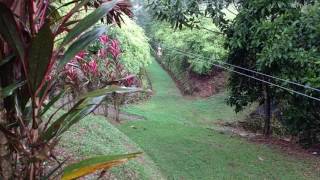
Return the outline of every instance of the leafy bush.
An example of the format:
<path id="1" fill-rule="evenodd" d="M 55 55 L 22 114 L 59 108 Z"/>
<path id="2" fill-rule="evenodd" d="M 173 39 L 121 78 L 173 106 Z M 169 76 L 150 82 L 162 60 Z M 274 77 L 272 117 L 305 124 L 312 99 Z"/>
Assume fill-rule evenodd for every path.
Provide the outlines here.
<path id="1" fill-rule="evenodd" d="M 188 69 L 198 74 L 207 74 L 212 70 L 215 60 L 219 60 L 224 59 L 227 52 L 223 46 L 224 44 L 224 38 L 221 34 L 210 32 L 213 31 L 218 31 L 218 29 L 207 20 L 203 20 L 202 24 L 199 29 L 182 28 L 181 30 L 175 30 L 171 28 L 169 23 L 165 22 L 154 21 L 150 27 L 150 33 L 152 38 L 155 43 L 159 43 L 162 47 L 164 56 L 163 60 L 171 69 L 174 73 L 178 73 L 181 71 L 185 71 Z M 174 51 L 171 47 L 178 49 L 184 52 L 199 54 L 206 57 L 211 59 L 192 58 L 181 53 Z"/>
<path id="2" fill-rule="evenodd" d="M 230 63 L 265 73 L 270 75 L 297 82 L 304 85 L 314 87 L 319 89 L 320 85 L 319 40 L 320 40 L 319 25 L 320 12 L 319 9 L 319 3 L 306 5 L 293 4 L 293 1 L 289 0 L 284 2 L 279 6 L 277 1 L 262 1 L 257 0 L 244 3 L 244 8 L 237 17 L 228 35 L 228 45 L 230 49 L 229 60 Z M 263 83 L 232 73 L 230 80 L 230 96 L 228 100 L 229 104 L 235 107 L 237 111 L 241 110 L 249 104 L 258 101 L 262 103 L 266 102 L 266 97 L 265 93 L 268 91 L 270 102 L 276 102 L 277 106 L 281 109 L 283 116 L 281 119 L 282 124 L 294 135 L 298 135 L 303 144 L 308 145 L 320 142 L 320 113 L 320 105 L 319 101 L 309 98 L 272 86 L 268 87 Z M 320 94 L 302 87 L 294 86 L 285 82 L 276 81 L 276 83 L 294 90 L 314 97 L 319 98 Z M 264 77 L 259 77 L 272 82 L 272 80 Z"/>
<path id="3" fill-rule="evenodd" d="M 140 73 L 141 69 L 145 67 L 150 64 L 152 59 L 149 46 L 148 39 L 145 34 L 144 30 L 134 22 L 134 21 L 127 17 L 123 17 L 125 23 L 120 26 L 122 27 L 113 26 L 108 33 L 109 37 L 117 38 L 121 44 L 122 54 L 120 58 L 120 61 L 124 66 L 127 71 L 131 73 L 136 74 Z"/>

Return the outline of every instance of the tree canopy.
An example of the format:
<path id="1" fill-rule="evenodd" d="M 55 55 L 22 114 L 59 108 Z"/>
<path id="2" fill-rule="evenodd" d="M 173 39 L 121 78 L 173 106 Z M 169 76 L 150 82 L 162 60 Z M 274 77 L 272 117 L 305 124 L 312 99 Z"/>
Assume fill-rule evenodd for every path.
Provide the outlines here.
<path id="1" fill-rule="evenodd" d="M 227 100 L 228 104 L 235 107 L 237 112 L 242 110 L 250 104 L 255 102 L 264 103 L 270 113 L 270 106 L 276 106 L 282 114 L 280 120 L 291 133 L 299 136 L 301 141 L 307 139 L 307 144 L 311 144 L 319 141 L 320 127 L 319 101 L 300 95 L 305 94 L 316 98 L 320 98 L 320 93 L 306 87 L 320 88 L 320 58 L 319 54 L 320 26 L 319 18 L 320 10 L 318 1 L 309 0 L 274 0 L 266 1 L 262 0 L 240 1 L 224 1 L 220 0 L 204 1 L 193 0 L 189 1 L 177 0 L 178 1 L 163 0 L 150 2 L 151 9 L 155 11 L 154 16 L 159 19 L 169 21 L 174 28 L 181 28 L 184 26 L 193 27 L 197 27 L 202 16 L 210 17 L 212 20 L 226 36 L 226 42 L 225 46 L 229 52 L 227 60 L 230 64 L 253 70 L 249 72 L 243 69 L 233 68 L 233 70 L 249 75 L 268 82 L 274 83 L 291 90 L 299 92 L 299 94 L 272 86 L 257 80 L 231 72 L 229 82 L 229 96 Z M 228 12 L 236 16 L 232 19 L 228 18 Z M 297 86 L 287 81 L 292 81 L 303 86 Z M 254 71 L 268 75 L 264 76 L 253 72 Z M 237 10 L 237 12 L 231 11 L 230 6 Z M 280 82 L 279 78 L 286 80 Z M 278 79 L 271 78 L 272 75 Z"/>

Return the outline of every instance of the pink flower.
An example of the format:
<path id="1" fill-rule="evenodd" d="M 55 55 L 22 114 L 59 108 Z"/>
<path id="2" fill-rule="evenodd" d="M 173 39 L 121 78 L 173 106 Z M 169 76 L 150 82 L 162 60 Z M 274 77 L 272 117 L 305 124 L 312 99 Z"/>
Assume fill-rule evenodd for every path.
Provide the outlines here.
<path id="1" fill-rule="evenodd" d="M 87 53 L 84 51 L 80 51 L 75 57 L 77 61 L 82 60 L 83 60 Z"/>
<path id="2" fill-rule="evenodd" d="M 109 37 L 107 35 L 103 35 L 99 37 L 99 41 L 103 44 L 107 44 L 109 40 Z"/>
<path id="3" fill-rule="evenodd" d="M 84 74 L 89 75 L 98 76 L 99 74 L 98 65 L 96 61 L 97 60 L 92 60 L 88 63 L 85 63 L 81 64 L 81 68 L 84 73 Z"/>
<path id="4" fill-rule="evenodd" d="M 95 60 L 91 60 L 88 65 L 89 69 L 89 72 L 96 76 L 99 74 L 98 69 L 98 65 L 96 61 Z"/>
<path id="5" fill-rule="evenodd" d="M 75 67 L 67 67 L 66 75 L 69 80 L 73 82 L 76 81 L 77 77 L 77 74 L 74 68 Z"/>
<path id="6" fill-rule="evenodd" d="M 82 71 L 86 74 L 89 73 L 89 68 L 90 70 L 88 63 L 82 63 L 81 66 Z"/>
<path id="7" fill-rule="evenodd" d="M 113 58 L 118 59 L 121 53 L 120 44 L 119 46 L 119 41 L 115 40 L 112 40 L 108 50 L 109 50 L 109 51 L 113 57 Z"/>

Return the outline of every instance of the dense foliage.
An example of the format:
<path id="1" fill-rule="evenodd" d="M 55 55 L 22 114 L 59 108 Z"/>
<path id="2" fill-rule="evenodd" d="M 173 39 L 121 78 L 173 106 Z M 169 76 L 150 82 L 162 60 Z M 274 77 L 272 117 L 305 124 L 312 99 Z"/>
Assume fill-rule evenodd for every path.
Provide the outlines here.
<path id="1" fill-rule="evenodd" d="M 228 62 L 232 64 L 288 80 L 307 86 L 319 88 L 319 42 L 319 2 L 312 0 L 303 1 L 291 0 L 276 0 L 266 1 L 262 0 L 242 1 L 233 1 L 213 0 L 204 2 L 196 0 L 187 1 L 179 0 L 175 1 L 163 0 L 158 1 L 150 1 L 150 6 L 154 11 L 154 16 L 162 20 L 166 20 L 170 22 L 173 27 L 180 28 L 187 26 L 192 27 L 197 26 L 197 22 L 201 16 L 211 17 L 213 21 L 227 37 L 226 43 L 229 52 L 228 57 Z M 229 84 L 230 91 L 230 95 L 228 99 L 228 104 L 235 107 L 235 111 L 241 111 L 248 105 L 254 102 L 264 103 L 266 112 L 265 125 L 265 133 L 266 135 L 271 133 L 269 126 L 271 117 L 271 109 L 276 108 L 279 113 L 278 118 L 282 123 L 292 134 L 296 135 L 307 144 L 311 144 L 319 142 L 319 123 L 320 119 L 319 112 L 319 101 L 301 96 L 301 92 L 316 98 L 320 96 L 318 92 L 264 76 L 237 68 L 233 69 L 248 75 L 283 86 L 292 90 L 300 92 L 300 94 L 289 92 L 285 90 L 274 86 L 270 86 L 254 79 L 231 72 L 231 76 Z M 226 14 L 227 11 L 235 15 L 234 19 L 228 18 Z M 229 11 L 231 6 L 238 11 Z"/>
<path id="2" fill-rule="evenodd" d="M 102 35 L 96 40 L 85 50 L 80 51 L 69 63 L 65 65 L 64 69 L 59 75 L 62 85 L 69 85 L 71 92 L 75 95 L 74 99 L 79 94 L 97 89 L 116 82 L 127 87 L 132 86 L 135 78 L 133 74 L 131 74 L 125 69 L 124 65 L 120 63 L 121 51 L 121 45 L 118 40 L 114 39 L 110 39 L 107 35 Z"/>
<path id="3" fill-rule="evenodd" d="M 157 43 L 163 50 L 164 60 L 172 70 L 177 72 L 181 71 L 185 71 L 189 69 L 194 72 L 200 74 L 206 74 L 211 71 L 216 60 L 220 60 L 224 58 L 226 54 L 226 51 L 223 46 L 224 42 L 224 37 L 221 35 L 212 33 L 206 29 L 214 29 L 214 30 L 218 29 L 207 21 L 204 23 L 205 25 L 198 29 L 194 29 L 184 28 L 180 30 L 174 30 L 170 27 L 168 23 L 156 21 L 151 26 L 150 30 L 153 37 L 153 41 Z M 209 59 L 205 59 L 197 57 L 190 57 L 183 53 L 184 52 L 188 52 L 196 54 L 201 54 Z M 175 49 L 181 50 L 182 52 L 176 51 Z"/>
<path id="4" fill-rule="evenodd" d="M 235 20 L 228 37 L 228 45 L 230 49 L 229 62 L 234 64 L 278 77 L 284 79 L 292 80 L 296 82 L 316 88 L 320 87 L 319 43 L 320 37 L 318 28 L 320 23 L 319 18 L 320 13 L 318 4 L 314 5 L 308 5 L 301 8 L 299 4 L 293 5 L 291 1 L 281 2 L 283 3 L 265 1 L 264 3 L 255 1 L 243 3 L 243 9 L 239 14 Z M 314 143 L 319 142 L 320 125 L 320 103 L 315 100 L 271 86 L 268 91 L 270 97 L 270 101 L 279 108 L 283 115 L 280 119 L 286 127 L 294 134 L 299 136 L 301 140 L 307 140 L 307 143 Z M 235 106 L 236 110 L 240 110 L 247 105 L 253 102 L 260 101 L 261 103 L 267 101 L 264 94 L 265 88 L 264 84 L 248 78 L 242 77 L 236 74 L 232 74 L 230 81 L 230 97 L 228 101 L 231 105 Z M 320 97 L 319 93 L 304 88 L 291 85 L 286 82 L 281 82 L 276 81 L 278 84 L 303 93 L 316 97 Z M 260 78 L 270 81 L 273 79 L 260 76 Z"/>
<path id="5" fill-rule="evenodd" d="M 136 74 L 140 73 L 142 69 L 149 65 L 151 62 L 152 57 L 151 57 L 149 45 L 148 40 L 143 29 L 139 26 L 132 20 L 127 17 L 123 17 L 124 22 L 121 27 L 113 26 L 108 33 L 109 37 L 117 38 L 121 45 L 122 53 L 120 59 L 121 62 L 124 66 L 127 71 L 131 73 Z"/>
<path id="6" fill-rule="evenodd" d="M 209 31 L 218 29 L 208 21 L 204 21 L 202 26 L 196 29 L 183 28 L 180 30 L 173 30 L 167 22 L 155 21 L 147 25 L 148 33 L 149 37 L 152 39 L 153 49 L 162 65 L 167 69 L 178 82 L 181 90 L 187 94 L 192 94 L 196 91 L 198 91 L 196 86 L 190 82 L 191 76 L 204 76 L 213 73 L 213 68 L 217 60 L 225 60 L 226 51 L 223 46 L 225 37 L 218 33 L 214 34 Z M 186 54 L 184 52 L 204 55 L 207 59 Z"/>

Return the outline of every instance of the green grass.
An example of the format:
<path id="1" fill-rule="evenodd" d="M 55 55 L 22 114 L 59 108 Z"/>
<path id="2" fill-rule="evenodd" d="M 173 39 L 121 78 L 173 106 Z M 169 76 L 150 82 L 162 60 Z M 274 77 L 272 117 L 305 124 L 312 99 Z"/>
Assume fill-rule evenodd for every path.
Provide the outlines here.
<path id="1" fill-rule="evenodd" d="M 61 142 L 59 146 L 69 154 L 75 160 L 79 160 L 87 157 L 91 157 L 97 155 L 113 155 L 137 152 L 143 151 L 139 148 L 125 135 L 107 121 L 104 117 L 100 116 L 88 116 L 73 127 L 69 131 L 63 135 Z M 160 172 L 147 155 L 145 154 L 143 158 L 139 158 L 135 160 L 132 160 L 125 164 L 119 167 L 112 168 L 111 173 L 112 171 L 113 179 L 152 179 L 150 178 L 158 179 L 162 177 Z"/>
<path id="2" fill-rule="evenodd" d="M 144 150 L 161 170 L 163 175 L 168 179 L 255 179 L 286 179 L 290 180 L 301 179 L 320 179 L 320 172 L 314 168 L 315 162 L 308 160 L 304 160 L 293 157 L 264 145 L 252 144 L 243 139 L 218 133 L 213 130 L 216 125 L 213 123 L 218 120 L 229 121 L 233 121 L 242 117 L 242 115 L 236 115 L 224 102 L 225 96 L 221 94 L 208 99 L 187 99 L 181 96 L 174 83 L 167 74 L 155 61 L 149 68 L 148 72 L 153 83 L 154 95 L 149 101 L 139 104 L 129 106 L 123 109 L 129 113 L 143 116 L 147 119 L 138 121 L 130 121 L 117 127 Z"/>

